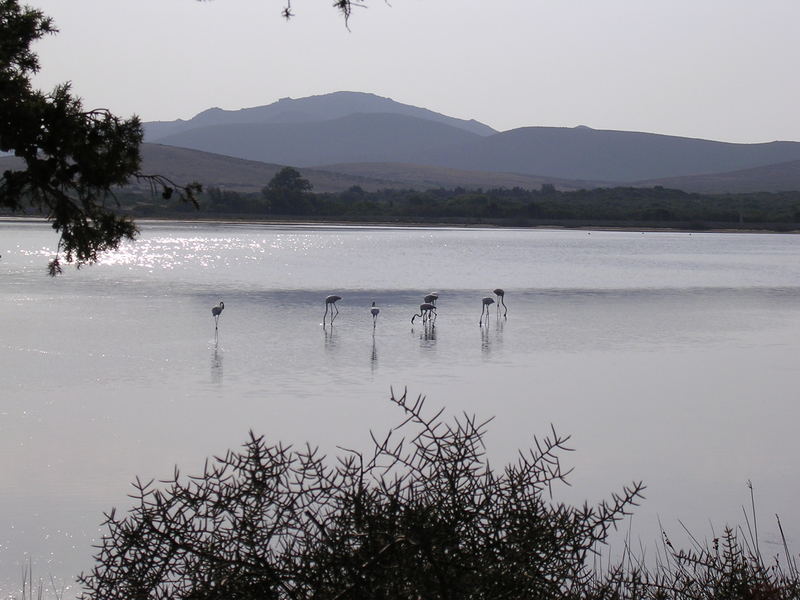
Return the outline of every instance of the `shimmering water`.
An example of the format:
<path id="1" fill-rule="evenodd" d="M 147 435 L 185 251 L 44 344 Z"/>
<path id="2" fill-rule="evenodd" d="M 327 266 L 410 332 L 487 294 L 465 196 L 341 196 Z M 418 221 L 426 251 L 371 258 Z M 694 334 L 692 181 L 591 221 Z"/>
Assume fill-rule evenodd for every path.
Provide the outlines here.
<path id="1" fill-rule="evenodd" d="M 44 272 L 56 238 L 44 224 L 0 223 L 1 374 L 0 409 L 0 589 L 5 595 L 19 588 L 20 566 L 29 556 L 37 575 L 64 581 L 91 564 L 91 548 L 105 509 L 126 507 L 132 478 L 167 477 L 176 463 L 189 472 L 200 469 L 205 458 L 244 443 L 249 430 L 291 443 L 310 441 L 331 452 L 338 445 L 367 447 L 369 430 L 383 431 L 400 417 L 387 400 L 391 388 L 427 395 L 430 408 L 495 417 L 487 442 L 494 463 L 500 464 L 551 426 L 572 435 L 572 487 L 557 491 L 560 499 L 597 501 L 634 479 L 647 482 L 647 500 L 633 518 L 633 531 L 648 543 L 656 538 L 658 516 L 670 530 L 679 530 L 678 519 L 705 535 L 709 523 L 740 522 L 748 478 L 755 485 L 764 544 L 777 539 L 771 515 L 780 513 L 796 550 L 800 548 L 800 520 L 794 508 L 800 491 L 797 387 L 800 353 L 800 236 L 772 235 L 347 227 L 281 227 L 236 225 L 144 224 L 140 240 L 94 265 L 51 280 Z M 433 332 L 409 321 L 425 293 L 439 291 L 439 318 Z M 488 327 L 478 327 L 482 298 L 496 287 L 506 288 L 507 321 L 492 313 Z M 325 295 L 342 295 L 335 326 L 322 328 Z M 224 300 L 218 343 L 209 309 Z M 373 299 L 382 310 L 374 334 L 369 308 Z"/>

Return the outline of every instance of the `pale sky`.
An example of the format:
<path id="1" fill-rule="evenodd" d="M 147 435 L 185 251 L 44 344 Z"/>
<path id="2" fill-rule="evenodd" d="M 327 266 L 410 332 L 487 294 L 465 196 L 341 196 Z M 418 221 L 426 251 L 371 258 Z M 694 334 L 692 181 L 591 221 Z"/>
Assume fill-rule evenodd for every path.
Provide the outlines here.
<path id="1" fill-rule="evenodd" d="M 368 0 L 368 9 L 354 9 L 349 32 L 330 0 L 293 0 L 295 18 L 288 22 L 280 17 L 283 0 L 27 0 L 54 18 L 61 32 L 36 45 L 43 65 L 36 84 L 45 89 L 68 79 L 89 108 L 105 107 L 125 117 L 136 113 L 144 120 L 187 119 L 210 106 L 232 109 L 269 104 L 283 97 L 297 98 L 342 90 L 368 92 L 460 118 L 474 118 L 499 130 L 535 125 L 643 131 L 737 142 L 800 140 L 800 0 L 390 0 Z"/>

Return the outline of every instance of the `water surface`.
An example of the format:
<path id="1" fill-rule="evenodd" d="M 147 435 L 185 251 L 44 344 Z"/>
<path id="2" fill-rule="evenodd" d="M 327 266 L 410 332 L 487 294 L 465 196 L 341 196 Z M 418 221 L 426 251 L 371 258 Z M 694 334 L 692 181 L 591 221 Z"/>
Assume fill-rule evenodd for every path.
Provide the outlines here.
<path id="1" fill-rule="evenodd" d="M 384 431 L 401 417 L 387 400 L 391 388 L 427 396 L 430 407 L 494 417 L 488 438 L 490 457 L 498 465 L 553 426 L 572 436 L 571 487 L 556 491 L 559 499 L 598 501 L 632 480 L 645 480 L 647 500 L 634 516 L 632 529 L 648 543 L 657 537 L 657 518 L 674 531 L 679 519 L 705 536 L 709 523 L 741 522 L 741 505 L 750 501 L 745 482 L 755 484 L 764 545 L 777 540 L 772 515 L 779 512 L 796 551 L 800 546 L 800 520 L 793 511 L 800 487 L 796 464 L 800 450 L 796 385 L 800 344 L 800 236 L 774 235 L 470 229 L 143 224 L 141 239 L 93 265 L 51 280 L 44 272 L 56 240 L 51 230 L 42 224 L 0 223 L 1 338 L 0 459 L 3 492 L 0 501 L 0 588 L 5 595 L 19 588 L 20 566 L 29 556 L 38 575 L 64 580 L 91 565 L 91 546 L 105 510 L 126 507 L 132 478 L 168 477 L 176 463 L 189 472 L 200 470 L 205 458 L 243 444 L 250 429 L 275 441 L 315 443 L 332 453 L 337 445 L 367 447 L 369 430 Z M 479 327 L 480 299 L 496 287 L 505 287 L 508 319 L 491 316 L 488 327 Z M 409 322 L 424 294 L 439 291 L 439 314 L 434 331 Z M 321 327 L 325 295 L 342 295 L 334 327 Z M 217 343 L 210 308 L 225 301 Z M 374 333 L 369 308 L 373 300 L 382 310 Z"/>

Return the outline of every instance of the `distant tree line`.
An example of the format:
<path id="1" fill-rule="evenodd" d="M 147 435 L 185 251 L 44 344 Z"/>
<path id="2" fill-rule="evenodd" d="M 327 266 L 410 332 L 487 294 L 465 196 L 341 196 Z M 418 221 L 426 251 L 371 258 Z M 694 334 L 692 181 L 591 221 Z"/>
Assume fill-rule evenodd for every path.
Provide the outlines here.
<path id="1" fill-rule="evenodd" d="M 560 221 L 642 223 L 664 224 L 677 223 L 693 224 L 700 228 L 707 223 L 750 224 L 800 224 L 800 192 L 728 194 L 701 194 L 660 187 L 646 188 L 621 187 L 559 192 L 551 183 L 534 190 L 520 188 L 470 189 L 459 187 L 451 189 L 440 188 L 423 191 L 408 189 L 385 189 L 371 192 L 355 186 L 338 193 L 314 193 L 311 184 L 295 169 L 287 167 L 278 173 L 260 193 L 243 193 L 210 187 L 199 199 L 201 213 L 212 215 L 248 215 L 266 218 L 281 217 L 411 220 L 468 219 L 479 221 L 507 221 L 513 225 L 555 220 Z M 177 211 L 194 211 L 190 205 L 174 202 L 128 207 L 140 215 Z"/>
<path id="2" fill-rule="evenodd" d="M 520 188 L 470 189 L 464 188 L 416 190 L 410 189 L 385 189 L 369 192 L 356 185 L 339 193 L 315 193 L 311 184 L 295 168 L 287 167 L 277 173 L 260 192 L 248 193 L 209 187 L 197 196 L 198 208 L 178 198 L 164 198 L 162 194 L 135 193 L 129 190 L 117 193 L 121 212 L 134 217 L 239 217 L 259 219 L 292 219 L 418 222 L 456 221 L 524 226 L 556 222 L 567 225 L 617 224 L 621 225 L 680 226 L 700 229 L 722 224 L 727 226 L 791 228 L 800 223 L 800 191 L 733 194 L 701 194 L 660 187 L 646 188 L 623 187 L 560 191 L 548 183 L 534 190 Z"/>

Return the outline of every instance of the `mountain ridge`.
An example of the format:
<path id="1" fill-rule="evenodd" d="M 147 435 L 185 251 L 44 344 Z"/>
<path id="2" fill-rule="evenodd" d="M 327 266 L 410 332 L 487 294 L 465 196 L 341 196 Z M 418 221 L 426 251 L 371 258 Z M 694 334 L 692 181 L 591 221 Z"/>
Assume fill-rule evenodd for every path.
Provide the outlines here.
<path id="1" fill-rule="evenodd" d="M 250 123 L 284 123 L 317 122 L 334 119 L 357 113 L 388 113 L 401 114 L 435 122 L 442 123 L 480 135 L 489 135 L 497 132 L 494 129 L 473 119 L 468 120 L 452 117 L 426 109 L 394 101 L 390 98 L 362 92 L 339 91 L 328 94 L 316 95 L 298 99 L 282 98 L 271 104 L 234 110 L 229 110 L 213 107 L 200 112 L 189 120 L 144 122 L 145 141 L 155 142 L 166 136 L 202 126 Z"/>
<path id="2" fill-rule="evenodd" d="M 461 144 L 481 136 L 444 124 L 396 114 L 382 113 L 355 113 L 347 116 L 320 122 L 286 123 L 238 123 L 198 127 L 161 138 L 158 143 L 223 154 L 245 159 L 304 167 L 336 162 L 412 162 L 420 153 L 422 148 L 445 147 Z"/>
<path id="3" fill-rule="evenodd" d="M 308 168 L 337 164 L 415 164 L 424 167 L 475 172 L 510 173 L 538 178 L 632 185 L 642 181 L 664 180 L 740 171 L 800 160 L 800 143 L 790 141 L 744 144 L 652 133 L 595 129 L 582 125 L 574 128 L 531 126 L 498 132 L 474 120 L 457 119 L 372 94 L 357 92 L 339 92 L 297 99 L 286 98 L 265 106 L 229 111 L 218 108 L 205 109 L 191 120 L 144 124 L 148 138 L 159 143 L 259 161 Z M 743 180 L 737 175 L 730 182 Z"/>
<path id="4" fill-rule="evenodd" d="M 531 126 L 500 132 L 474 120 L 459 119 L 371 94 L 356 92 L 338 92 L 298 99 L 284 98 L 271 104 L 232 111 L 215 107 L 200 112 L 188 121 L 154 122 L 143 124 L 149 139 L 159 134 L 158 146 L 143 145 L 144 171 L 169 173 L 177 181 L 193 181 L 243 191 L 260 189 L 282 165 L 300 168 L 319 191 L 339 191 L 355 184 L 371 190 L 380 187 L 519 187 L 532 188 L 548 183 L 563 189 L 626 186 L 659 186 L 709 193 L 800 190 L 800 143 L 788 141 L 744 144 L 652 133 L 595 129 L 582 125 L 574 128 Z"/>
<path id="5" fill-rule="evenodd" d="M 697 175 L 750 168 L 800 159 L 800 142 L 771 142 L 759 144 L 738 144 L 660 134 L 579 128 L 532 127 L 513 130 L 474 140 L 445 152 L 435 150 L 421 154 L 425 162 L 440 166 L 467 169 L 499 170 L 569 179 L 600 180 L 633 183 L 640 180 Z"/>

